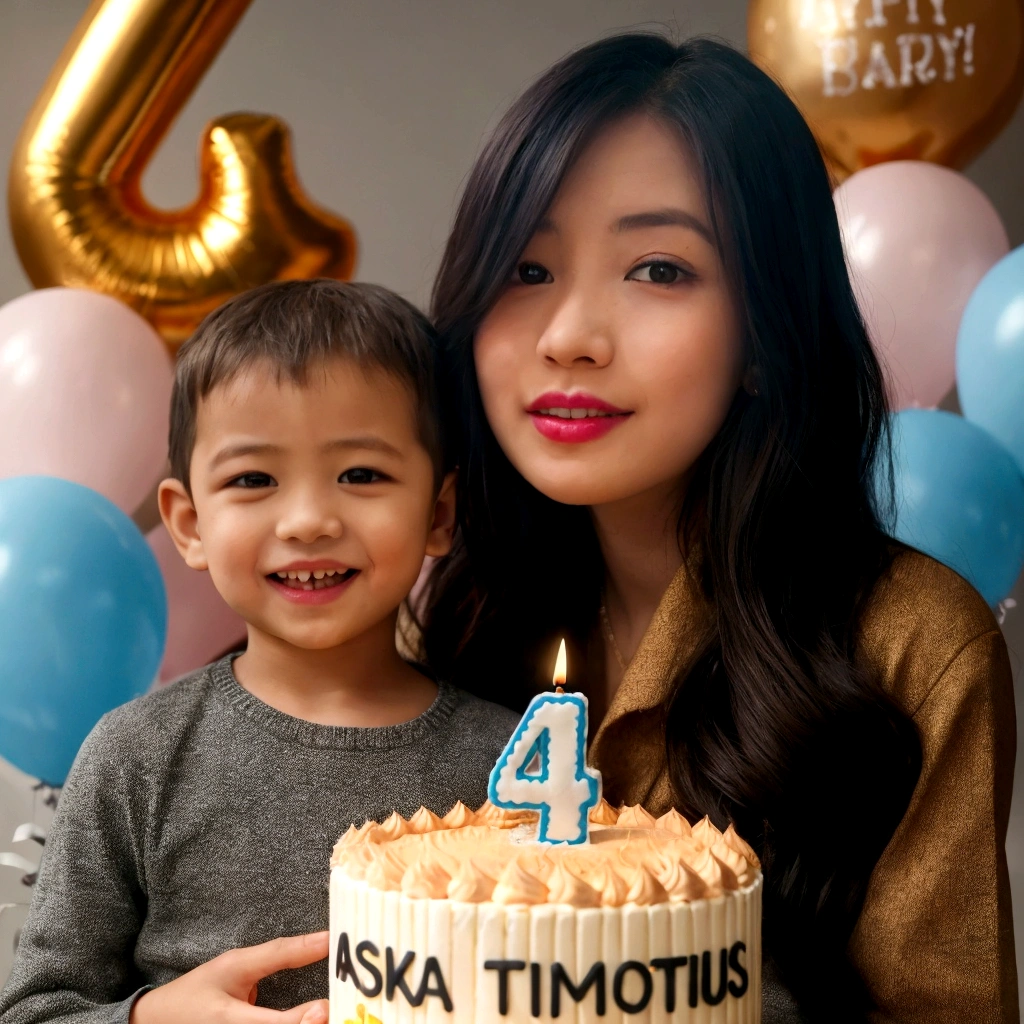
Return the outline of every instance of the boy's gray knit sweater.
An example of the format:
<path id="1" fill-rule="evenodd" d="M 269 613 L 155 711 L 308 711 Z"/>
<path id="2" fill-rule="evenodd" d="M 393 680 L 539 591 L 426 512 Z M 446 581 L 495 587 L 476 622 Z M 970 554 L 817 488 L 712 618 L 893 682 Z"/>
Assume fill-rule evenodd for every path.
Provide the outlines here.
<path id="1" fill-rule="evenodd" d="M 134 995 L 142 987 L 163 984 L 228 949 L 328 927 L 328 860 L 335 840 L 350 824 L 399 812 L 407 816 L 423 805 L 443 815 L 457 799 L 475 807 L 485 800 L 488 774 L 519 716 L 442 683 L 432 707 L 411 722 L 379 728 L 331 727 L 293 718 L 264 704 L 237 684 L 228 658 L 107 714 L 85 741 L 63 790 L 10 979 L 0 996 L 2 1024 L 74 1019 L 75 1024 L 126 1022 Z M 259 1004 L 282 1009 L 327 994 L 327 969 L 324 962 L 268 978 L 259 985 Z"/>

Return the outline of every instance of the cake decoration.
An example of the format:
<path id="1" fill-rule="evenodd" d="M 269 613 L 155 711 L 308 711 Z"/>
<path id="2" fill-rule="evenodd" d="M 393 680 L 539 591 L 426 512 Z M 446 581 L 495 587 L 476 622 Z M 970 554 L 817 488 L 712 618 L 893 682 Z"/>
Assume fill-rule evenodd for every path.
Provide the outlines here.
<path id="1" fill-rule="evenodd" d="M 383 1024 L 380 1020 L 371 1014 L 368 1014 L 364 1005 L 358 1004 L 356 1008 L 356 1020 L 348 1019 L 343 1024 Z"/>
<path id="2" fill-rule="evenodd" d="M 539 817 L 537 840 L 542 843 L 586 843 L 589 829 L 589 811 L 598 803 L 601 793 L 601 777 L 599 772 L 586 766 L 586 744 L 588 729 L 588 701 L 583 693 L 565 693 L 562 687 L 566 678 L 565 643 L 561 640 L 553 680 L 557 690 L 534 697 L 491 773 L 488 790 L 489 801 L 498 808 L 537 810 Z"/>
<path id="3" fill-rule="evenodd" d="M 538 843 L 539 813 L 521 808 L 503 809 L 491 803 L 475 812 L 461 805 L 443 815 L 391 816 L 383 827 L 371 822 L 345 832 L 331 855 L 331 1024 L 461 1024 L 469 1022 L 624 1024 L 634 1020 L 660 1024 L 756 1024 L 760 1019 L 760 952 L 761 876 L 756 855 L 731 826 L 722 832 L 706 819 L 693 826 L 675 810 L 656 819 L 641 807 L 612 808 L 600 803 L 591 808 L 589 843 Z M 413 822 L 435 826 L 422 832 Z"/>

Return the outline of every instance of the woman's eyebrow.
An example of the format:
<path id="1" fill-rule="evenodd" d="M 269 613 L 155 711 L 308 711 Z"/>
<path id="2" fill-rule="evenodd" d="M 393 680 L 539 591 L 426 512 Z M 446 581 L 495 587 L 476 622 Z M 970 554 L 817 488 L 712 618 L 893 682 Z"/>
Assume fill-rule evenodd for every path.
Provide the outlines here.
<path id="1" fill-rule="evenodd" d="M 678 226 L 688 228 L 699 234 L 713 246 L 714 242 L 710 231 L 701 220 L 692 214 L 677 208 L 664 208 L 658 210 L 629 214 L 618 219 L 613 226 L 612 230 L 618 233 L 633 230 L 666 226 Z"/>

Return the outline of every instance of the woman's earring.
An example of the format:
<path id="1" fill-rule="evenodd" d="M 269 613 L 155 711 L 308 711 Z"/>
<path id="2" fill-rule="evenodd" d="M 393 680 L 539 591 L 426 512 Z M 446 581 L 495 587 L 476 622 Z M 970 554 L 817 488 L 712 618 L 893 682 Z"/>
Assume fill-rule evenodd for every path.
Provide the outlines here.
<path id="1" fill-rule="evenodd" d="M 743 383 L 743 387 L 747 394 L 753 397 L 757 397 L 760 393 L 759 386 L 759 375 L 756 367 L 751 367 L 744 376 Z"/>

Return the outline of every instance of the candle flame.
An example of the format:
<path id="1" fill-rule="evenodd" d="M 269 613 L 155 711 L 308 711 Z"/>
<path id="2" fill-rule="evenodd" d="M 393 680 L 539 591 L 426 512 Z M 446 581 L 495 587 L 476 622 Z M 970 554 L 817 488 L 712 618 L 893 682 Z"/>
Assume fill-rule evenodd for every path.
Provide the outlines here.
<path id="1" fill-rule="evenodd" d="M 560 643 L 554 670 L 552 684 L 556 687 L 561 687 L 565 684 L 567 672 L 567 664 L 565 640 L 563 638 Z"/>

